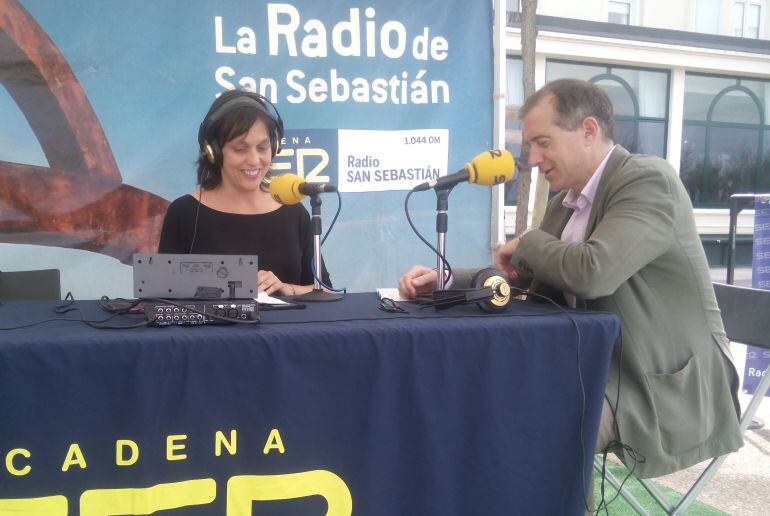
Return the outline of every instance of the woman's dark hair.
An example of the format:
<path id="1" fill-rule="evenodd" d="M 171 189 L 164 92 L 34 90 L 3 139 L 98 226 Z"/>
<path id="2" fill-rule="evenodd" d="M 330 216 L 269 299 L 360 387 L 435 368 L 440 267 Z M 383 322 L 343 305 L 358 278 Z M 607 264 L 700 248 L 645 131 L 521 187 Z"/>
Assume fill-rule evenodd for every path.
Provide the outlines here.
<path id="1" fill-rule="evenodd" d="M 214 149 L 214 154 L 217 158 L 216 164 L 212 163 L 202 149 L 197 161 L 197 181 L 204 190 L 210 190 L 218 186 L 222 180 L 221 168 L 222 156 L 222 150 L 226 143 L 247 133 L 257 120 L 261 120 L 266 127 L 270 139 L 271 149 L 273 154 L 278 145 L 276 139 L 278 132 L 276 121 L 263 110 L 255 105 L 246 104 L 234 107 L 215 119 L 210 126 L 206 126 L 204 138 Z M 207 120 L 222 106 L 233 98 L 244 94 L 239 90 L 232 90 L 224 93 L 214 101 L 202 125 L 206 124 Z"/>

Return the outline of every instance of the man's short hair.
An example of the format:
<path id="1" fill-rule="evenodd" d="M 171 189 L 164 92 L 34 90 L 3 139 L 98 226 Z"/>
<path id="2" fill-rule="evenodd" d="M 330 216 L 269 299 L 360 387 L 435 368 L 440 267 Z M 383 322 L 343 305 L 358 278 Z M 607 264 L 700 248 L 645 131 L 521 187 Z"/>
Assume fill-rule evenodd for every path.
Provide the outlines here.
<path id="1" fill-rule="evenodd" d="M 601 128 L 605 140 L 613 141 L 613 107 L 610 99 L 606 92 L 594 84 L 583 80 L 566 78 L 552 81 L 527 98 L 519 111 L 519 118 L 523 119 L 534 106 L 550 96 L 555 114 L 554 124 L 564 129 L 572 131 L 576 129 L 586 117 L 591 116 L 597 120 Z"/>

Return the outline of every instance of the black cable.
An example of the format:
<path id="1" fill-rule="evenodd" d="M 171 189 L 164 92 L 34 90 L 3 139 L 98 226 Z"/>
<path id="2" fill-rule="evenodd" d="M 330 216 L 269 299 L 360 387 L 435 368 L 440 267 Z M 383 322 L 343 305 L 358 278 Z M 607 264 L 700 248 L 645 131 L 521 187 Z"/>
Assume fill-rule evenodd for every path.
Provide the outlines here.
<path id="1" fill-rule="evenodd" d="M 0 331 L 8 331 L 27 328 L 52 322 L 60 321 L 63 322 L 74 322 L 83 323 L 98 329 L 122 329 L 140 327 L 149 325 L 146 321 L 143 321 L 134 325 L 110 327 L 108 326 L 102 326 L 99 324 L 107 322 L 115 317 L 115 314 L 106 319 L 98 321 L 81 319 L 73 319 L 61 317 L 57 318 L 51 318 L 15 326 L 7 327 L 0 327 Z"/>
<path id="2" fill-rule="evenodd" d="M 60 315 L 62 315 L 72 312 L 78 313 L 79 318 L 56 317 L 9 327 L 0 327 L 0 331 L 6 331 L 26 328 L 57 321 L 66 322 L 75 322 L 82 323 L 97 329 L 127 329 L 147 326 L 149 322 L 145 321 L 129 325 L 119 325 L 113 326 L 105 324 L 123 313 L 115 313 L 104 319 L 93 320 L 85 318 L 83 312 L 77 307 L 73 306 L 75 299 L 69 291 L 64 299 L 64 303 L 58 305 L 54 308 L 54 312 Z"/>
<path id="3" fill-rule="evenodd" d="M 55 307 L 54 311 L 59 314 L 63 314 L 71 312 L 75 312 L 80 315 L 80 319 L 72 319 L 72 321 L 81 322 L 96 329 L 127 329 L 140 327 L 149 325 L 147 321 L 126 325 L 107 325 L 106 323 L 119 316 L 124 315 L 124 312 L 115 312 L 105 319 L 97 320 L 90 320 L 85 318 L 82 310 L 78 307 L 73 306 L 75 299 L 69 291 L 65 298 L 65 303 Z M 99 302 L 102 307 L 105 300 L 106 296 L 102 296 Z M 128 307 L 131 308 L 140 302 L 139 300 Z M 66 321 L 71 319 L 62 319 Z"/>
<path id="4" fill-rule="evenodd" d="M 111 298 L 103 294 L 99 301 L 100 307 L 104 310 L 111 313 L 120 315 L 127 314 L 133 314 L 144 313 L 142 306 L 140 311 L 134 311 L 132 310 L 142 303 L 142 299 Z"/>
<path id="5" fill-rule="evenodd" d="M 546 296 L 517 287 L 511 285 L 511 288 L 518 291 L 523 294 L 530 295 L 548 302 L 559 309 L 563 313 L 568 316 L 577 333 L 576 353 L 578 380 L 581 396 L 581 400 L 580 423 L 579 427 L 581 460 L 580 463 L 580 470 L 582 493 L 585 509 L 589 511 L 588 503 L 586 493 L 585 473 L 583 469 L 586 453 L 585 447 L 584 432 L 586 405 L 586 397 L 581 365 L 581 334 L 577 322 L 572 315 L 563 307 L 550 298 Z"/>
<path id="6" fill-rule="evenodd" d="M 193 249 L 195 241 L 197 234 L 197 230 L 200 208 L 202 202 L 203 188 L 201 185 L 199 189 L 199 194 L 198 203 L 196 207 L 196 212 L 194 222 L 193 234 L 191 240 L 190 246 L 187 254 L 192 254 Z"/>
<path id="7" fill-rule="evenodd" d="M 645 462 L 645 457 L 629 446 L 619 441 L 610 441 L 603 452 L 602 467 L 602 480 L 600 484 L 601 503 L 597 504 L 597 509 L 593 512 L 597 513 L 603 509 L 609 515 L 608 506 L 616 500 L 620 494 L 623 487 L 633 474 L 638 464 Z M 613 498 L 608 501 L 604 501 L 606 467 L 607 455 L 609 449 L 619 447 L 626 454 L 628 454 L 633 461 L 632 465 L 628 473 L 620 484 Z"/>
<path id="8" fill-rule="evenodd" d="M 321 246 L 323 245 L 331 232 L 336 222 L 341 210 L 341 195 L 339 191 L 335 190 L 338 200 L 338 204 L 337 209 L 333 218 L 326 233 L 321 240 Z"/>
<path id="9" fill-rule="evenodd" d="M 107 325 L 106 323 L 118 317 L 126 315 L 137 315 L 129 311 L 141 303 L 148 301 L 172 305 L 200 315 L 224 322 L 240 324 L 258 324 L 260 319 L 252 320 L 245 320 L 219 316 L 215 314 L 207 313 L 169 299 L 153 298 L 139 298 L 135 300 L 127 300 L 123 298 L 117 298 L 112 300 L 126 303 L 125 307 L 117 308 L 109 307 L 110 298 L 103 296 L 99 301 L 101 307 L 112 313 L 108 318 L 96 320 L 86 319 L 79 307 L 73 306 L 74 299 L 69 292 L 63 303 L 54 307 L 54 312 L 61 315 L 73 312 L 77 313 L 80 317 L 76 319 L 61 317 L 47 319 L 10 327 L 0 327 L 0 331 L 21 329 L 56 321 L 71 322 L 80 322 L 96 329 L 128 329 L 153 325 L 156 320 L 148 319 L 141 322 L 127 325 Z M 208 301 L 213 302 L 218 301 L 224 304 L 229 300 L 217 298 L 213 299 L 194 299 L 203 302 Z"/>
<path id="10" fill-rule="evenodd" d="M 431 244 L 422 236 L 415 226 L 410 216 L 408 207 L 409 197 L 418 190 L 412 189 L 405 198 L 404 207 L 407 220 L 410 226 L 419 239 L 429 247 L 441 260 L 446 268 L 445 275 L 446 276 L 445 281 L 449 281 L 452 276 L 452 270 L 450 265 L 445 256 L 443 255 Z"/>
<path id="11" fill-rule="evenodd" d="M 613 416 L 613 424 L 615 435 L 618 439 L 610 441 L 602 452 L 603 456 L 602 463 L 602 475 L 600 485 L 600 491 L 601 497 L 596 510 L 597 514 L 603 508 L 608 515 L 608 505 L 615 501 L 620 494 L 623 486 L 630 479 L 638 464 L 646 463 L 646 457 L 642 454 L 628 445 L 619 440 L 620 435 L 617 420 L 617 413 L 619 405 L 620 395 L 620 387 L 622 376 L 623 339 L 622 341 L 622 334 L 618 340 L 619 346 L 618 369 L 618 383 L 617 385 L 615 407 L 608 399 L 608 403 Z M 604 501 L 606 460 L 609 450 L 619 448 L 626 455 L 633 460 L 632 465 L 628 470 L 628 472 L 622 481 L 614 497 L 609 501 Z"/>
<path id="12" fill-rule="evenodd" d="M 198 203 L 196 207 L 196 212 L 194 220 L 194 225 L 193 234 L 188 254 L 192 254 L 193 247 L 196 239 L 199 214 L 202 201 L 203 188 L 199 188 L 199 194 Z M 341 196 L 339 192 L 335 190 L 338 200 L 338 204 L 336 212 L 329 227 L 321 241 L 321 247 L 329 235 L 337 220 L 341 210 Z M 313 262 L 311 262 L 311 272 L 314 278 L 325 288 L 333 292 L 346 293 L 346 288 L 336 289 L 327 284 L 321 279 L 319 279 L 315 270 L 315 266 Z"/>
<path id="13" fill-rule="evenodd" d="M 633 461 L 632 467 L 621 484 L 621 488 L 634 472 L 637 464 L 645 462 L 645 458 L 634 449 L 618 440 L 611 440 L 603 451 L 602 478 L 600 485 L 601 497 L 596 510 L 592 511 L 588 506 L 585 475 L 582 469 L 586 456 L 584 430 L 586 406 L 586 400 L 585 389 L 581 366 L 581 334 L 577 322 L 570 312 L 549 297 L 511 285 L 511 288 L 525 295 L 532 296 L 546 301 L 560 310 L 549 314 L 563 314 L 567 315 L 576 331 L 577 336 L 576 351 L 578 380 L 581 394 L 580 442 L 581 462 L 581 485 L 585 511 L 598 513 L 602 509 L 607 510 L 607 506 L 616 499 L 620 491 L 609 502 L 605 501 L 604 491 L 605 483 L 605 464 L 608 451 L 619 446 Z M 620 383 L 622 371 L 622 367 L 618 366 L 618 381 L 615 408 L 609 403 L 613 416 L 613 424 L 616 437 L 619 437 L 619 430 L 616 416 L 616 412 L 620 397 Z M 619 338 L 620 350 L 619 358 L 622 366 L 622 338 Z M 421 309 L 431 307 L 434 303 L 426 303 Z M 496 314 L 500 316 L 507 316 L 507 314 Z M 593 484 L 589 487 L 593 490 Z M 593 460 L 591 467 L 593 470 Z"/>
<path id="14" fill-rule="evenodd" d="M 448 316 L 443 314 L 429 315 L 408 313 L 406 314 L 393 314 L 389 317 L 350 317 L 352 318 L 290 321 L 293 324 L 325 323 L 361 321 L 377 321 L 398 320 L 407 318 L 430 319 L 446 318 Z M 543 317 L 561 315 L 564 311 L 555 311 L 553 312 L 512 314 L 506 313 L 482 313 L 469 315 L 459 314 L 452 314 L 450 318 L 475 318 L 482 317 L 486 318 L 509 317 Z M 115 313 L 106 319 L 98 321 L 89 321 L 80 319 L 58 318 L 52 318 L 12 327 L 0 327 L 0 331 L 20 329 L 50 322 L 58 321 L 87 323 L 102 323 L 110 320 L 117 316 L 126 315 L 128 313 Z M 287 324 L 287 321 L 246 321 L 238 319 L 220 318 L 227 322 L 253 324 L 258 322 L 262 325 L 276 325 Z M 131 326 L 101 327 L 93 326 L 99 329 L 119 329 L 148 326 L 148 320 Z M 148 298 L 141 298 L 139 302 L 146 300 L 158 302 L 168 302 L 164 300 Z M 199 313 L 216 318 L 211 314 L 195 311 Z M 73 307 L 70 311 L 81 311 Z M 183 307 L 191 311 L 189 307 Z"/>
<path id="15" fill-rule="evenodd" d="M 613 417 L 613 423 L 616 439 L 610 441 L 602 452 L 603 457 L 600 487 L 600 498 L 596 509 L 592 511 L 588 506 L 586 494 L 585 476 L 581 469 L 581 478 L 584 506 L 587 512 L 599 513 L 603 509 L 608 514 L 608 505 L 618 497 L 623 486 L 632 475 L 637 465 L 646 461 L 643 455 L 619 439 L 620 434 L 616 415 L 620 397 L 620 384 L 622 376 L 622 335 L 619 340 L 618 382 L 617 386 L 615 407 L 608 401 Z M 633 461 L 631 468 L 621 483 L 617 493 L 608 503 L 605 499 L 604 491 L 605 487 L 606 459 L 608 451 L 618 448 Z M 546 296 L 516 287 L 511 285 L 511 288 L 516 290 L 523 294 L 530 295 L 545 300 L 558 308 L 569 317 L 577 333 L 577 348 L 578 376 L 581 392 L 581 398 L 582 406 L 580 428 L 581 454 L 581 466 L 585 461 L 585 445 L 583 432 L 585 412 L 585 391 L 580 364 L 580 356 L 581 336 L 577 323 L 570 313 L 560 305 Z M 591 466 L 593 470 L 593 460 Z M 593 485 L 589 487 L 593 489 Z"/>

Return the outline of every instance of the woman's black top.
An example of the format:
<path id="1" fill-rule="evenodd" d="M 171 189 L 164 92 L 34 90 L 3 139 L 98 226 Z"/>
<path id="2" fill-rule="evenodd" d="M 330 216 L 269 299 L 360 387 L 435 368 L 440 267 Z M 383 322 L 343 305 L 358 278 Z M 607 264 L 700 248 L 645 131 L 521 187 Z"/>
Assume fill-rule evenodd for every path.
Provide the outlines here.
<path id="1" fill-rule="evenodd" d="M 173 201 L 167 210 L 162 228 L 158 252 L 163 253 L 225 254 L 258 255 L 259 269 L 272 271 L 282 282 L 299 285 L 312 284 L 313 242 L 309 215 L 303 204 L 283 205 L 275 211 L 261 214 L 236 214 L 217 211 L 202 204 L 194 197 L 188 194 Z M 323 282 L 331 286 L 327 270 L 323 264 Z"/>

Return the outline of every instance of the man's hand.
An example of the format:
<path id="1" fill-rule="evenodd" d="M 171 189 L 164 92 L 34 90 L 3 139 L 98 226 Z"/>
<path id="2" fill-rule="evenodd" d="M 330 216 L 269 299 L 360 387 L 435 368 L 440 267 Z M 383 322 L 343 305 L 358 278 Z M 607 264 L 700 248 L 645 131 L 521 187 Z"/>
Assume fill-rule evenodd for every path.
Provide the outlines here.
<path id="1" fill-rule="evenodd" d="M 417 295 L 435 290 L 437 283 L 437 271 L 420 265 L 416 265 L 400 278 L 398 286 L 399 293 L 402 298 L 409 299 L 414 299 Z"/>
<path id="2" fill-rule="evenodd" d="M 519 244 L 520 238 L 515 238 L 502 245 L 498 250 L 496 256 L 496 264 L 499 269 L 506 273 L 509 279 L 513 280 L 517 278 L 519 274 L 518 269 L 511 264 L 511 259 Z"/>

